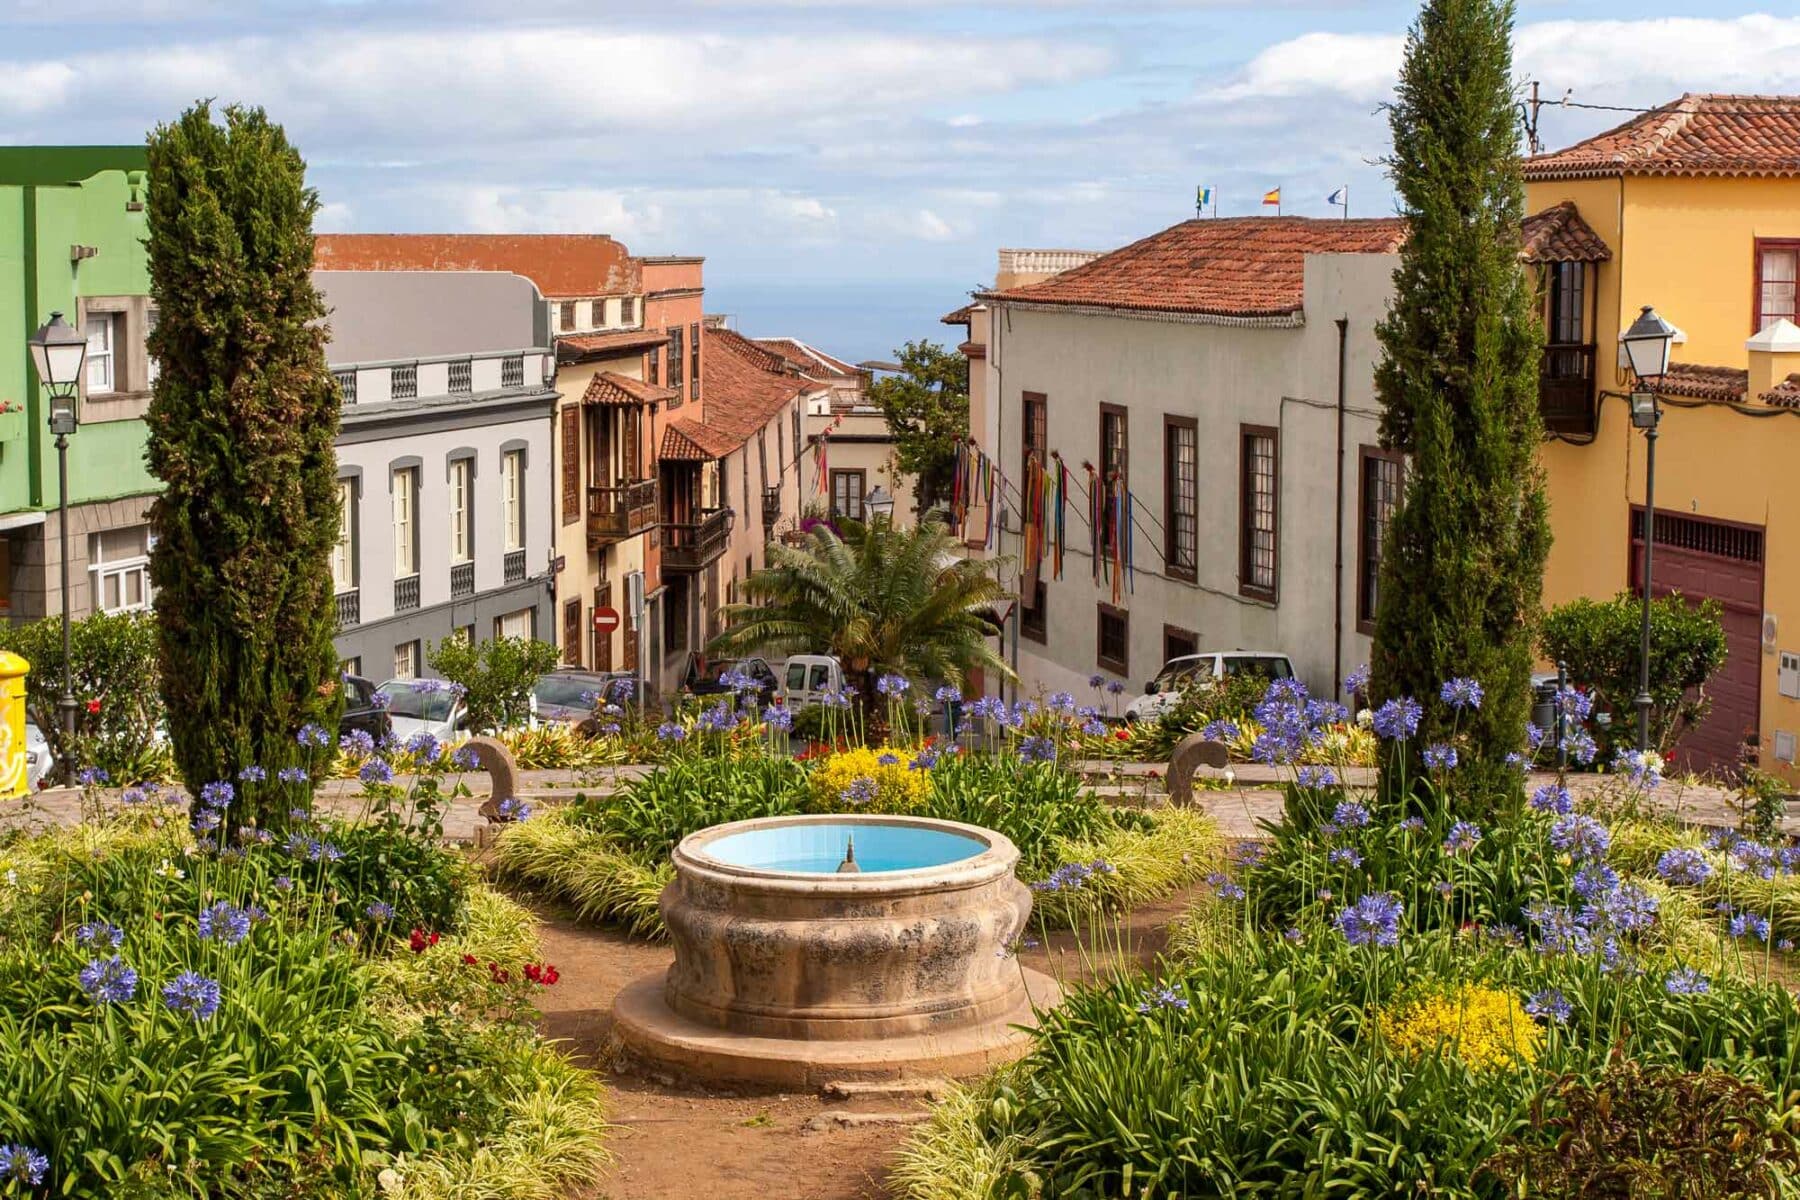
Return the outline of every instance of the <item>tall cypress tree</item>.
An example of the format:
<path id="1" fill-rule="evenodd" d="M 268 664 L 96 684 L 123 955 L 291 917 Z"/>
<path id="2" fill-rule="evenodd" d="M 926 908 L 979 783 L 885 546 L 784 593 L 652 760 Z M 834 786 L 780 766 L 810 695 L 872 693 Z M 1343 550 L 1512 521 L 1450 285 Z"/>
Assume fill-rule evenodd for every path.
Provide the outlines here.
<path id="1" fill-rule="evenodd" d="M 1400 255 L 1393 306 L 1378 332 L 1386 355 L 1376 374 L 1384 443 L 1409 455 L 1407 479 L 1385 543 L 1372 670 L 1374 698 L 1415 697 L 1425 708 L 1418 736 L 1409 743 L 1408 779 L 1418 779 L 1422 748 L 1457 737 L 1461 791 L 1479 805 L 1519 792 L 1519 774 L 1503 760 L 1523 747 L 1543 567 L 1550 542 L 1538 452 L 1541 434 L 1537 389 L 1542 339 L 1530 284 L 1519 260 L 1523 194 L 1510 39 L 1513 19 L 1511 0 L 1428 0 L 1411 30 L 1392 118 L 1391 172 L 1410 233 Z M 1440 699 L 1440 685 L 1451 677 L 1474 677 L 1486 692 L 1480 709 L 1456 711 Z M 1390 796 L 1397 776 L 1389 771 L 1383 786 Z"/>
<path id="2" fill-rule="evenodd" d="M 269 773 L 320 757 L 296 743 L 296 733 L 310 723 L 333 731 L 341 707 L 334 650 L 335 610 L 328 555 L 338 533 L 334 440 L 338 426 L 338 394 L 324 357 L 324 306 L 311 280 L 316 193 L 305 184 L 303 159 L 260 109 L 226 108 L 221 125 L 204 102 L 149 136 L 148 258 L 158 322 L 149 344 L 161 367 L 148 415 L 147 463 L 165 487 L 150 513 L 157 541 L 150 565 L 160 636 L 161 681 L 178 768 L 191 791 L 257 764 Z M 288 801 L 254 788 L 227 816 L 276 828 L 285 822 Z"/>

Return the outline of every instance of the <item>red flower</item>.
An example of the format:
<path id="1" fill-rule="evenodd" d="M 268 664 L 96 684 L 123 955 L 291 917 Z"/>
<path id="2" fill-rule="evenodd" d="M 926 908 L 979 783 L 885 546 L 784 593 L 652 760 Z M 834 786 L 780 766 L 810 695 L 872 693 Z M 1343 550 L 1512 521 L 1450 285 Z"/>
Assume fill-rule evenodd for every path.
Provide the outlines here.
<path id="1" fill-rule="evenodd" d="M 433 932 L 428 934 L 420 928 L 414 928 L 411 932 L 409 940 L 410 949 L 416 954 L 423 952 L 427 947 L 436 945 L 439 940 L 439 933 Z M 465 955 L 465 960 L 471 962 L 475 961 L 471 957 Z"/>
<path id="2" fill-rule="evenodd" d="M 530 981 L 541 986 L 548 987 L 558 982 L 560 976 L 553 964 L 527 964 L 523 970 L 525 977 Z"/>
<path id="3" fill-rule="evenodd" d="M 462 955 L 462 960 L 465 965 L 476 965 L 478 961 L 474 955 L 466 953 Z"/>
<path id="4" fill-rule="evenodd" d="M 1128 741 L 1131 735 L 1127 728 L 1121 727 L 1115 731 L 1114 736 L 1118 741 Z"/>
<path id="5" fill-rule="evenodd" d="M 96 699 L 91 699 L 86 702 L 86 712 L 91 715 L 96 715 L 100 713 L 102 705 L 100 700 Z"/>

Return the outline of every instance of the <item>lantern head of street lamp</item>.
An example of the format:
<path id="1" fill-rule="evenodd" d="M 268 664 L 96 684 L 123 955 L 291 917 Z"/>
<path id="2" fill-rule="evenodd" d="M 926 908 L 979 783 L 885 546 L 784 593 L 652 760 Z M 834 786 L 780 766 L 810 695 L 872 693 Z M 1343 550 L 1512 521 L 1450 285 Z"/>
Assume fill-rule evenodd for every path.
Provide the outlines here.
<path id="1" fill-rule="evenodd" d="M 1672 344 L 1678 331 L 1657 314 L 1651 306 L 1646 305 L 1633 323 L 1620 337 L 1634 375 L 1641 381 L 1660 378 L 1668 372 Z"/>
<path id="2" fill-rule="evenodd" d="M 88 344 L 84 335 L 66 323 L 61 312 L 53 312 L 49 321 L 37 329 L 26 341 L 37 377 L 50 396 L 50 425 L 53 432 L 59 434 L 73 433 L 77 423 L 80 385 Z"/>

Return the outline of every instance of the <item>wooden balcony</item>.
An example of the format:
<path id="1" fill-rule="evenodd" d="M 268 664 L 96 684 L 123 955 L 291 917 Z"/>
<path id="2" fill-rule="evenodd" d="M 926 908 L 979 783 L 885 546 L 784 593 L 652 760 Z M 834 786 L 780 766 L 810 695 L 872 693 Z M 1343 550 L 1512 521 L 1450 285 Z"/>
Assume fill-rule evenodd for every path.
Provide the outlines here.
<path id="1" fill-rule="evenodd" d="M 664 573 L 687 574 L 700 571 L 723 555 L 728 544 L 733 514 L 730 509 L 702 510 L 700 521 L 689 523 L 663 522 L 661 526 L 662 544 L 661 561 Z"/>
<path id="2" fill-rule="evenodd" d="M 1591 437 L 1596 428 L 1595 372 L 1596 350 L 1595 344 L 1553 343 L 1545 346 L 1540 375 L 1540 408 L 1546 430 L 1553 433 Z"/>
<path id="3" fill-rule="evenodd" d="M 588 492 L 588 540 L 592 550 L 642 534 L 657 525 L 659 498 L 657 479 L 651 478 L 609 487 L 589 487 Z"/>
<path id="4" fill-rule="evenodd" d="M 764 487 L 762 502 L 762 516 L 765 529 L 773 527 L 780 520 L 782 495 L 780 486 Z"/>

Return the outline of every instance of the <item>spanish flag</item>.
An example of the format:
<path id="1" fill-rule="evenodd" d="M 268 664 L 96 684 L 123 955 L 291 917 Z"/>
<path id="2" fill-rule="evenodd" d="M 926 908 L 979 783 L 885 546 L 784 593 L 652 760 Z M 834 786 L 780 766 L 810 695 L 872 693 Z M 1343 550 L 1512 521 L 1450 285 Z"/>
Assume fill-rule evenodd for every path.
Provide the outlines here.
<path id="1" fill-rule="evenodd" d="M 1265 193 L 1261 202 L 1265 206 L 1273 205 L 1279 207 L 1281 203 L 1281 189 L 1279 186 Z"/>

